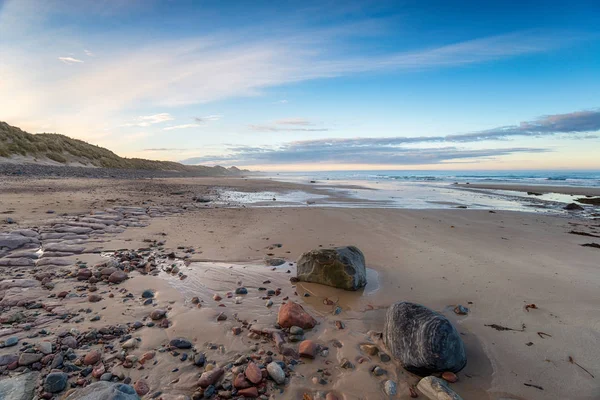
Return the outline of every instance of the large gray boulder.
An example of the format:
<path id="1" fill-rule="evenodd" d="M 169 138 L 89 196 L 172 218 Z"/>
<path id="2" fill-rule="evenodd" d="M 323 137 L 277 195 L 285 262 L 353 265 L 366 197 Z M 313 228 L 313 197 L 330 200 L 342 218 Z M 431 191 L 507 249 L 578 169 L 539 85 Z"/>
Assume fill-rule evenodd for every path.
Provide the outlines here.
<path id="1" fill-rule="evenodd" d="M 84 388 L 77 390 L 68 396 L 67 396 L 65 400 L 138 400 L 140 399 L 135 390 L 132 386 L 120 383 L 116 383 L 103 381 L 98 381 Z"/>
<path id="2" fill-rule="evenodd" d="M 0 399 L 5 400 L 28 400 L 33 399 L 37 385 L 39 374 L 38 372 L 31 372 L 19 375 L 12 378 L 0 380 Z"/>
<path id="3" fill-rule="evenodd" d="M 319 249 L 310 251 L 303 254 L 300 258 L 297 264 L 297 277 L 299 281 L 317 283 L 347 290 L 357 290 L 365 286 L 367 282 L 366 275 L 365 259 L 363 254 L 356 246 L 347 246 L 330 249 Z"/>
<path id="4" fill-rule="evenodd" d="M 386 314 L 383 339 L 390 352 L 408 371 L 420 375 L 428 375 L 433 373 L 446 371 L 457 372 L 465 367 L 467 360 L 463 342 L 458 332 L 446 317 L 433 311 L 426 307 L 418 304 L 407 302 L 399 302 L 390 306 Z"/>

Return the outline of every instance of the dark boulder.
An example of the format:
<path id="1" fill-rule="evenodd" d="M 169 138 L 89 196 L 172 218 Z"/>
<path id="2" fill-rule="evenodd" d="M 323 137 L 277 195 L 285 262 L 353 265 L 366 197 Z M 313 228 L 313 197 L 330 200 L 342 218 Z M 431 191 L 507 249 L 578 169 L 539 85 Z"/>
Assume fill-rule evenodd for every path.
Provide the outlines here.
<path id="1" fill-rule="evenodd" d="M 356 246 L 347 246 L 330 249 L 319 249 L 310 251 L 303 254 L 300 258 L 297 264 L 297 277 L 299 281 L 317 283 L 347 290 L 357 290 L 365 286 L 367 282 L 366 275 L 365 259 L 363 254 Z"/>
<path id="2" fill-rule="evenodd" d="M 418 304 L 406 302 L 399 302 L 390 306 L 386 314 L 383 338 L 384 342 L 392 355 L 401 362 L 404 368 L 413 373 L 420 375 L 427 375 L 438 372 L 450 371 L 457 372 L 465 367 L 467 360 L 462 340 L 458 332 L 446 317 L 433 311 L 426 307 Z"/>

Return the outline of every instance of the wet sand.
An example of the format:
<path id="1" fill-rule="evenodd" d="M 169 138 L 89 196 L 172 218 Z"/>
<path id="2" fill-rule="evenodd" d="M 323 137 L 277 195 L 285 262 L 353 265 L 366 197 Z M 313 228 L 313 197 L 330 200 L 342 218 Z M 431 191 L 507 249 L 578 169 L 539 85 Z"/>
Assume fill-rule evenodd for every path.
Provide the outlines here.
<path id="1" fill-rule="evenodd" d="M 91 252 L 65 257 L 71 263 L 80 260 L 92 265 L 107 259 L 96 252 L 150 247 L 148 243 L 165 242 L 150 249 L 164 256 L 172 251 L 185 279 L 158 269 L 156 276 L 130 272 L 127 280 L 118 285 L 97 284 L 102 300 L 92 304 L 83 297 L 46 300 L 48 294 L 64 291 L 88 293 L 89 285 L 60 274 L 78 269 L 72 266 L 0 267 L 3 280 L 48 271 L 55 272 L 53 290 L 43 289 L 42 303 L 52 303 L 67 310 L 92 309 L 80 323 L 52 319 L 42 327 L 51 333 L 43 340 L 54 340 L 60 331 L 74 327 L 80 331 L 143 320 L 156 308 L 168 309 L 169 328 L 143 327 L 130 333 L 142 339 L 131 353 L 140 357 L 147 351 L 157 351 L 154 364 L 126 369 L 110 350 L 104 353 L 104 362 L 113 374 L 148 382 L 151 394 L 162 391 L 161 399 L 182 399 L 196 392 L 198 378 L 203 369 L 161 350 L 174 337 L 185 337 L 217 364 L 226 363 L 241 355 L 276 350 L 271 340 L 248 337 L 251 330 L 274 325 L 278 308 L 285 298 L 301 303 L 320 323 L 305 336 L 328 349 L 328 354 L 298 364 L 285 391 L 268 391 L 275 398 L 302 398 L 304 393 L 333 392 L 341 399 L 386 398 L 381 385 L 388 378 L 398 383 L 398 399 L 410 398 L 408 389 L 419 380 L 394 363 L 360 353 L 359 344 L 373 342 L 385 350 L 370 331 L 381 332 L 385 308 L 395 301 L 416 301 L 446 315 L 460 331 L 467 349 L 468 363 L 452 388 L 465 399 L 595 399 L 600 395 L 598 350 L 600 311 L 598 307 L 598 249 L 580 245 L 592 242 L 600 243 L 600 238 L 571 234 L 571 230 L 600 236 L 600 225 L 594 221 L 504 211 L 363 209 L 327 208 L 228 208 L 194 201 L 192 197 L 216 195 L 218 186 L 250 191 L 302 189 L 319 193 L 319 188 L 271 181 L 209 178 L 140 181 L 32 180 L 3 180 L 1 211 L 18 223 L 2 226 L 2 231 L 26 228 L 45 229 L 54 220 L 119 206 L 156 207 L 154 214 L 132 218 L 148 226 L 123 228 L 123 232 L 99 235 L 82 244 Z M 370 282 L 363 292 L 347 292 L 313 284 L 291 284 L 295 260 L 304 252 L 315 248 L 352 244 L 357 246 L 366 254 Z M 43 338 L 26 338 L 42 326 L 26 332 L 19 324 L 2 326 L 0 341 L 12 335 L 31 343 Z M 271 308 L 266 306 L 259 286 L 282 290 Z M 155 306 L 143 306 L 139 295 L 146 289 L 155 289 Z M 226 295 L 242 285 L 249 289 L 238 304 Z M 275 268 L 265 266 L 264 258 L 280 257 L 288 262 Z M 451 310 L 459 303 L 470 308 L 468 316 L 458 316 Z M 386 377 L 374 377 L 369 370 L 376 364 L 387 370 Z M 344 369 L 339 366 L 345 357 L 355 365 L 355 369 Z M 16 353 L 17 347 L 0 348 L 0 355 Z M 494 324 L 516 330 L 502 332 L 485 325 Z M 16 305 L 3 310 L 3 315 L 24 309 Z M 225 322 L 215 321 L 219 311 L 229 316 Z M 241 336 L 231 333 L 235 326 L 245 327 Z M 571 357 L 596 378 L 567 360 Z M 327 384 L 313 383 L 314 377 L 326 379 Z M 345 329 L 337 329 L 334 321 L 343 321 Z M 75 353 L 82 356 L 90 349 L 78 348 Z M 212 297 L 216 292 L 224 298 L 217 303 Z M 192 297 L 199 297 L 201 308 L 192 303 Z M 95 315 L 101 316 L 100 321 L 89 321 Z M 537 309 L 524 308 L 533 302 Z M 249 329 L 241 320 L 254 324 Z"/>

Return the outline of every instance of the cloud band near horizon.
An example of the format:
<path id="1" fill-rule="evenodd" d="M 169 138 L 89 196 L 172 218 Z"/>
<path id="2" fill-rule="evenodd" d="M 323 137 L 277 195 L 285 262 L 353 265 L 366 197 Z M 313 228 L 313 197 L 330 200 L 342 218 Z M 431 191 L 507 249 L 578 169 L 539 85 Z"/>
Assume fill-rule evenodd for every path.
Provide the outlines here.
<path id="1" fill-rule="evenodd" d="M 487 158 L 519 153 L 538 153 L 552 151 L 542 147 L 517 147 L 486 149 L 473 149 L 448 146 L 429 148 L 413 147 L 417 145 L 439 144 L 444 143 L 464 144 L 498 140 L 506 140 L 516 137 L 541 137 L 565 134 L 570 135 L 600 131 L 600 109 L 595 109 L 562 114 L 549 115 L 530 121 L 526 121 L 519 124 L 467 133 L 436 136 L 323 139 L 290 142 L 279 146 L 229 146 L 229 154 L 218 156 L 201 156 L 188 158 L 180 161 L 185 164 L 216 163 L 224 163 L 240 165 L 275 164 L 292 163 L 300 164 L 305 163 L 390 164 L 435 164 L 460 159 Z"/>

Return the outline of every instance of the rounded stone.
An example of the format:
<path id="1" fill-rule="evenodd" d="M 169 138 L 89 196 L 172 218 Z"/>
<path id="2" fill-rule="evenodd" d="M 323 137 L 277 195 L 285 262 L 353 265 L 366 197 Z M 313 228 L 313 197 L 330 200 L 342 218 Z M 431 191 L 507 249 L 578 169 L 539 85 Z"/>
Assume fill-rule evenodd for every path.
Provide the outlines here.
<path id="1" fill-rule="evenodd" d="M 85 356 L 83 361 L 85 365 L 93 365 L 97 363 L 102 358 L 102 354 L 98 351 L 97 350 L 93 350 L 88 353 Z"/>
<path id="2" fill-rule="evenodd" d="M 355 291 L 365 286 L 367 282 L 366 275 L 365 258 L 362 252 L 356 246 L 347 246 L 328 249 L 318 249 L 302 254 L 297 264 L 297 279 L 301 281 L 308 282 L 317 283 L 342 289 Z"/>
<path id="3" fill-rule="evenodd" d="M 170 346 L 173 347 L 180 349 L 189 349 L 192 347 L 192 343 L 186 339 L 182 338 L 175 338 L 170 341 Z"/>
<path id="4" fill-rule="evenodd" d="M 447 318 L 421 305 L 407 302 L 399 302 L 390 306 L 386 314 L 383 337 L 384 342 L 393 357 L 400 361 L 405 369 L 418 375 L 428 375 L 434 373 L 448 371 L 457 372 L 465 367 L 467 360 L 463 342 L 459 334 Z"/>
<path id="5" fill-rule="evenodd" d="M 281 367 L 277 362 L 272 362 L 267 365 L 267 371 L 270 377 L 278 384 L 283 384 L 285 381 L 285 377 L 286 379 L 285 373 Z"/>
<path id="6" fill-rule="evenodd" d="M 47 375 L 44 384 L 44 391 L 51 393 L 57 393 L 63 391 L 67 385 L 68 377 L 67 373 L 59 372 L 52 372 Z"/>

